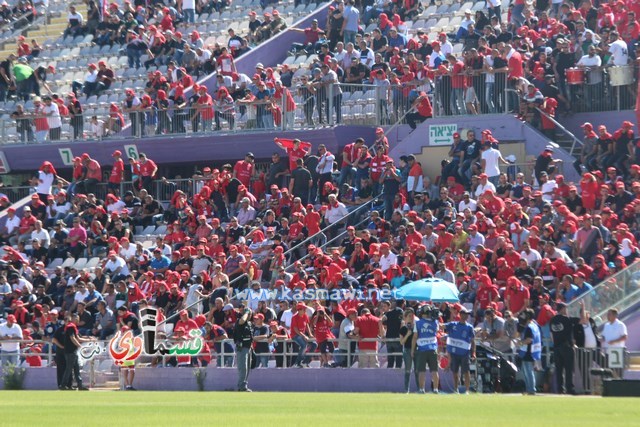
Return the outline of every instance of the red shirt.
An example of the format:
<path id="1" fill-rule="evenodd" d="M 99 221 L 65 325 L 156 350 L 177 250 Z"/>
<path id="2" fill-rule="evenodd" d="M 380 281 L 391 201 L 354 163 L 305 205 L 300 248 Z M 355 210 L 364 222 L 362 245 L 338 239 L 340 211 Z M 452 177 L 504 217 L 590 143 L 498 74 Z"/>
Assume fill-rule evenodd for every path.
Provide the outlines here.
<path id="1" fill-rule="evenodd" d="M 319 317 L 317 321 L 316 321 L 314 334 L 317 342 L 319 344 L 326 341 L 331 339 L 335 339 L 335 336 L 332 334 L 331 329 L 333 322 L 329 321 L 323 316 Z"/>
<path id="2" fill-rule="evenodd" d="M 359 317 L 356 321 L 355 325 L 359 330 L 359 335 L 363 338 L 368 339 L 377 338 L 379 333 L 379 323 L 380 319 L 372 314 L 367 314 Z M 377 350 L 377 341 L 370 342 L 368 341 L 362 341 L 357 344 L 361 350 Z"/>
<path id="3" fill-rule="evenodd" d="M 424 97 L 422 99 L 418 104 L 416 108 L 421 117 L 432 117 L 433 113 L 433 109 L 429 99 L 423 91 L 420 95 Z"/>
<path id="4" fill-rule="evenodd" d="M 465 77 L 463 73 L 464 71 L 464 64 L 462 61 L 458 61 L 453 65 L 451 81 L 452 81 L 452 88 L 465 88 Z"/>
<path id="5" fill-rule="evenodd" d="M 154 172 L 154 171 L 157 167 L 155 163 L 152 160 L 148 159 L 143 163 L 140 163 L 139 168 L 140 166 L 140 175 L 144 177 L 151 176 Z"/>
<path id="6" fill-rule="evenodd" d="M 91 178 L 100 181 L 102 180 L 102 173 L 100 164 L 95 160 L 91 159 L 88 166 L 87 167 L 87 171 L 86 178 L 91 179 Z"/>
<path id="7" fill-rule="evenodd" d="M 197 323 L 193 319 L 189 319 L 186 321 L 178 320 L 175 325 L 174 329 L 178 329 L 176 328 L 181 327 L 185 330 L 185 334 L 189 335 L 187 334 L 193 329 L 198 329 Z"/>
<path id="8" fill-rule="evenodd" d="M 319 213 L 315 211 L 307 213 L 304 219 L 304 223 L 307 228 L 309 236 L 311 236 L 315 234 L 320 231 L 320 224 L 321 218 Z"/>
<path id="9" fill-rule="evenodd" d="M 484 310 L 489 307 L 490 303 L 496 300 L 499 296 L 499 291 L 495 286 L 491 285 L 492 286 L 483 286 L 478 289 L 476 296 L 476 300 L 479 304 L 480 308 Z"/>
<path id="10" fill-rule="evenodd" d="M 234 171 L 238 180 L 244 185 L 248 188 L 250 187 L 250 182 L 254 167 L 253 164 L 244 160 L 241 160 L 236 163 L 234 167 Z"/>
<path id="11" fill-rule="evenodd" d="M 386 155 L 382 154 L 381 156 L 377 155 L 373 157 L 370 163 L 370 174 L 373 181 L 377 182 L 381 174 L 384 169 L 387 162 L 391 158 Z"/>
<path id="12" fill-rule="evenodd" d="M 289 170 L 291 171 L 295 170 L 297 166 L 296 165 L 297 159 L 304 159 L 304 158 L 308 153 L 307 151 L 300 147 L 296 149 L 292 148 L 287 149 L 287 153 L 289 158 Z"/>
<path id="13" fill-rule="evenodd" d="M 521 286 L 515 289 L 511 288 L 506 288 L 504 298 L 505 300 L 510 299 L 509 309 L 514 313 L 519 311 L 524 308 L 525 300 L 530 298 L 529 290 L 525 286 Z"/>
<path id="14" fill-rule="evenodd" d="M 21 220 L 20 219 L 19 230 L 20 234 L 24 234 L 28 231 L 30 227 L 34 227 L 37 220 L 35 216 L 33 215 L 28 216 L 30 217 L 23 216 Z"/>
<path id="15" fill-rule="evenodd" d="M 299 334 L 295 328 L 302 333 L 306 335 L 308 329 L 309 321 L 309 317 L 305 314 L 300 315 L 300 313 L 296 313 L 292 318 L 291 323 L 291 337 L 293 338 Z"/>
<path id="16" fill-rule="evenodd" d="M 511 56 L 508 61 L 509 74 L 507 78 L 512 79 L 520 78 L 524 77 L 523 65 L 522 61 L 522 57 L 520 53 L 514 50 L 513 54 Z"/>
<path id="17" fill-rule="evenodd" d="M 346 145 L 343 150 L 342 163 L 342 167 L 348 166 L 351 164 L 346 161 L 352 162 L 356 159 L 359 150 L 356 147 L 355 143 L 351 143 Z"/>
<path id="18" fill-rule="evenodd" d="M 540 327 L 541 326 L 545 326 L 556 314 L 556 313 L 551 307 L 549 304 L 544 304 L 540 309 L 539 313 L 536 320 Z"/>
<path id="19" fill-rule="evenodd" d="M 109 182 L 117 184 L 121 183 L 122 179 L 122 174 L 124 170 L 124 163 L 122 159 L 118 159 L 114 164 L 109 178 Z"/>

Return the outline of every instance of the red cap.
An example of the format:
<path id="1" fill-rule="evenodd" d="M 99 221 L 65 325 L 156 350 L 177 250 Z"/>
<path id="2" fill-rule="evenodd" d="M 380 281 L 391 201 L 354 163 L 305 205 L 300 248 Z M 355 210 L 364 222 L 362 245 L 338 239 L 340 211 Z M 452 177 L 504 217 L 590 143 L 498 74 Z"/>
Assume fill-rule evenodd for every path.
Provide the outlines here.
<path id="1" fill-rule="evenodd" d="M 593 129 L 593 125 L 591 123 L 587 122 L 586 122 L 580 126 L 588 131 L 594 130 Z"/>
<path id="2" fill-rule="evenodd" d="M 112 156 L 121 156 L 122 154 L 120 150 L 115 150 L 112 154 Z"/>
<path id="3" fill-rule="evenodd" d="M 622 127 L 634 127 L 634 124 L 631 122 L 629 121 L 625 121 L 622 123 Z"/>

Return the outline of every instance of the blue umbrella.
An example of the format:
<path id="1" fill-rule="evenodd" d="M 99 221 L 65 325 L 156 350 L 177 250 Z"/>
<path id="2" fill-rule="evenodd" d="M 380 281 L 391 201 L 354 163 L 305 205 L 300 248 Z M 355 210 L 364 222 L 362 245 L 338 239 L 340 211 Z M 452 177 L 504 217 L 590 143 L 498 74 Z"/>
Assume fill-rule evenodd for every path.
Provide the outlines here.
<path id="1" fill-rule="evenodd" d="M 459 293 L 455 285 L 442 279 L 432 278 L 427 278 L 406 284 L 394 292 L 395 299 L 403 299 L 413 301 L 448 302 L 459 302 Z"/>

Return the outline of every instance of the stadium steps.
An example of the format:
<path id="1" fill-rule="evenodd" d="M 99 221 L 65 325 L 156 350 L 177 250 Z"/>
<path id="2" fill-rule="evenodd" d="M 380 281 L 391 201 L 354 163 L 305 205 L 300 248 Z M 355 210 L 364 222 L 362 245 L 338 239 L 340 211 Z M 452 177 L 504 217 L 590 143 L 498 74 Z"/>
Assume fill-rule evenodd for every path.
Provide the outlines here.
<path id="1" fill-rule="evenodd" d="M 45 50 L 46 48 L 44 45 L 46 40 L 58 38 L 63 33 L 67 26 L 67 11 L 62 10 L 62 13 L 56 13 L 49 15 L 47 25 L 42 24 L 26 31 L 24 35 L 29 42 L 31 39 L 35 39 Z M 0 58 L 5 58 L 12 53 L 16 53 L 17 49 L 15 42 L 9 42 L 4 45 L 0 52 Z M 85 3 L 81 1 L 73 1 L 69 3 L 75 5 L 77 11 L 82 14 L 86 20 L 87 15 L 87 7 Z"/>

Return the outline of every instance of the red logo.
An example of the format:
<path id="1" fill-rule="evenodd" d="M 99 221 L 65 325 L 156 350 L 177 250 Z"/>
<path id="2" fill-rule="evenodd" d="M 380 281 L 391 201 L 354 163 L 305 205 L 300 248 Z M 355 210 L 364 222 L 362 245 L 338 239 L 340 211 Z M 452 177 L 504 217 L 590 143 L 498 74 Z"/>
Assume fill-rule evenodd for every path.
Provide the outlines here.
<path id="1" fill-rule="evenodd" d="M 119 330 L 116 334 L 110 341 L 109 346 L 109 352 L 116 366 L 133 365 L 134 361 L 139 357 L 143 349 L 143 341 L 141 337 L 134 337 L 132 331 L 129 330 L 123 333 Z"/>

